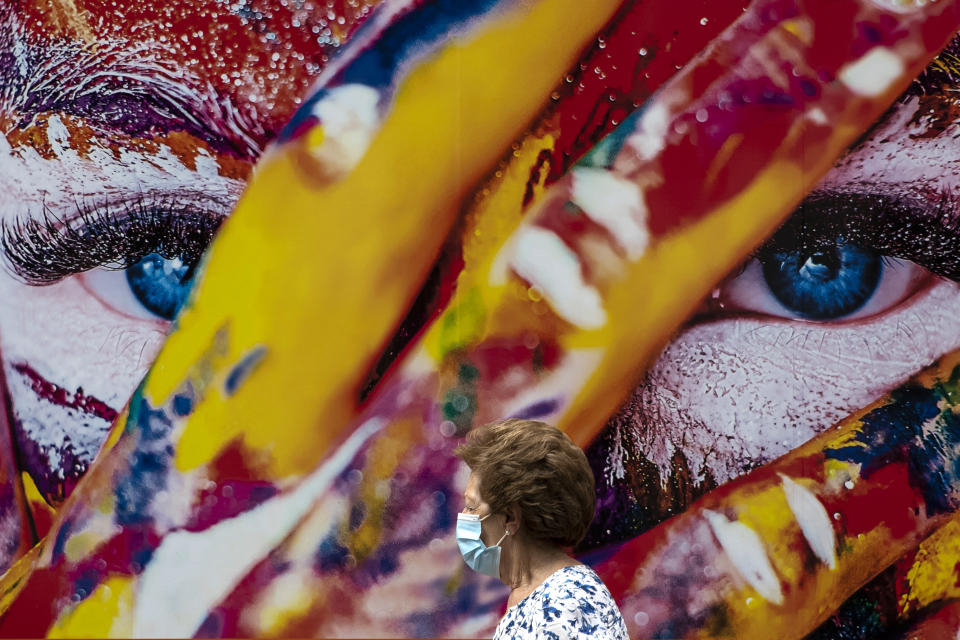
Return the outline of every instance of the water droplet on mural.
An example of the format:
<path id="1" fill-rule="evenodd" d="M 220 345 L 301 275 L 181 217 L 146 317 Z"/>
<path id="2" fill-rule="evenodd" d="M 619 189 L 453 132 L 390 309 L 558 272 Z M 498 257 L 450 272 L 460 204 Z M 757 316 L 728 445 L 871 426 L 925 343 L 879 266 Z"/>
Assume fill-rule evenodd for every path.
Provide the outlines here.
<path id="1" fill-rule="evenodd" d="M 439 428 L 442 435 L 446 437 L 451 437 L 455 434 L 456 430 L 456 425 L 452 421 L 446 420 L 441 422 Z"/>

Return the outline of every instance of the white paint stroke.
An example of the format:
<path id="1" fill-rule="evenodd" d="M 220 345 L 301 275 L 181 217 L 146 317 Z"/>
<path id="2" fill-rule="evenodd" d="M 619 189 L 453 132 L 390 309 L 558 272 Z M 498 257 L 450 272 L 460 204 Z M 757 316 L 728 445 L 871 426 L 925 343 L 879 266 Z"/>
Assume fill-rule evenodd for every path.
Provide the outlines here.
<path id="1" fill-rule="evenodd" d="M 527 226 L 516 232 L 514 240 L 511 266 L 517 274 L 542 292 L 543 297 L 558 315 L 572 324 L 584 329 L 599 329 L 606 323 L 607 317 L 600 294 L 596 289 L 585 282 L 578 256 L 569 248 L 557 234 L 541 227 Z"/>
<path id="2" fill-rule="evenodd" d="M 360 426 L 329 460 L 291 491 L 277 496 L 237 516 L 218 523 L 201 532 L 179 531 L 166 535 L 139 579 L 134 609 L 133 638 L 192 637 L 211 610 L 246 574 L 290 533 L 319 497 L 345 468 L 365 443 L 387 423 L 376 417 Z"/>
<path id="3" fill-rule="evenodd" d="M 782 487 L 789 506 L 800 526 L 804 536 L 815 555 L 828 567 L 833 570 L 836 566 L 836 537 L 830 518 L 825 508 L 815 494 L 787 476 L 781 473 Z"/>
<path id="4" fill-rule="evenodd" d="M 854 93 L 868 97 L 878 97 L 887 91 L 897 78 L 901 76 L 905 71 L 903 62 L 895 53 L 888 48 L 876 46 L 857 60 L 847 64 L 838 73 L 839 79 Z"/>
<path id="5" fill-rule="evenodd" d="M 664 150 L 666 143 L 666 136 L 669 130 L 670 118 L 670 112 L 667 106 L 658 101 L 654 101 L 644 112 L 641 117 L 636 132 L 628 137 L 625 144 L 634 150 L 639 160 L 651 160 Z"/>
<path id="6" fill-rule="evenodd" d="M 612 235 L 631 260 L 636 260 L 642 256 L 648 247 L 650 235 L 646 225 L 648 211 L 644 199 L 643 193 L 638 185 L 606 169 L 581 167 L 572 171 L 572 201 L 586 213 L 593 221 L 602 226 Z"/>
<path id="7" fill-rule="evenodd" d="M 704 514 L 716 538 L 738 572 L 759 594 L 772 603 L 779 605 L 784 601 L 779 580 L 771 564 L 761 539 L 755 531 L 742 522 L 728 520 L 723 514 L 709 510 L 704 510 Z"/>

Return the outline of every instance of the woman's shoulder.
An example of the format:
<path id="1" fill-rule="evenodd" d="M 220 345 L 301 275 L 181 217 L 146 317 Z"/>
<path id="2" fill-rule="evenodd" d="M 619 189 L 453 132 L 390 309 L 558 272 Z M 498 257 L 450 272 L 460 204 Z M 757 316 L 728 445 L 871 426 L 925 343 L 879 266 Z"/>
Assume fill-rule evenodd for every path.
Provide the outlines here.
<path id="1" fill-rule="evenodd" d="M 577 564 L 562 568 L 550 577 L 545 585 L 547 593 L 556 598 L 562 598 L 588 602 L 609 600 L 612 604 L 613 600 L 609 591 L 594 570 L 585 564 Z"/>
<path id="2" fill-rule="evenodd" d="M 588 565 L 579 564 L 565 567 L 552 575 L 542 597 L 544 628 L 544 637 L 573 638 L 585 638 L 589 637 L 618 640 L 627 638 L 625 623 L 609 591 L 597 574 Z"/>
<path id="3" fill-rule="evenodd" d="M 609 591 L 595 572 L 588 565 L 576 564 L 561 568 L 548 577 L 539 587 L 520 603 L 509 609 L 499 625 L 493 638 L 534 639 L 560 639 L 596 638 L 600 640 L 627 640 L 626 625 Z"/>

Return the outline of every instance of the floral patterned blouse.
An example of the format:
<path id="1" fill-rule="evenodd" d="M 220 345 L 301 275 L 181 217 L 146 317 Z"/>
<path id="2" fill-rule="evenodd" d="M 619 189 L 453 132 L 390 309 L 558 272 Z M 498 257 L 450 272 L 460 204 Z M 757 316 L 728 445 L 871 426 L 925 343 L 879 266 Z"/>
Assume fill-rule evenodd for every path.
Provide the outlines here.
<path id="1" fill-rule="evenodd" d="M 585 564 L 564 567 L 551 575 L 529 595 L 520 602 L 509 608 L 497 627 L 493 640 L 517 639 L 582 640 L 593 638 L 599 640 L 629 640 L 624 620 L 609 591 L 594 571 Z"/>

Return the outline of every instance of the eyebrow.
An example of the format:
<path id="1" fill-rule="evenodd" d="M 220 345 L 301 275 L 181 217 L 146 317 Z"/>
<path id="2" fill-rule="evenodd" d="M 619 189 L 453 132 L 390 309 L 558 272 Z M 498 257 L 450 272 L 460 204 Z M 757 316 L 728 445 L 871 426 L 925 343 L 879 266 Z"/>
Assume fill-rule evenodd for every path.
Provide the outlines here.
<path id="1" fill-rule="evenodd" d="M 217 94 L 200 80 L 160 59 L 157 51 L 125 41 L 100 41 L 94 50 L 78 42 L 29 42 L 15 23 L 0 21 L 0 120 L 8 131 L 14 128 L 26 129 L 44 114 L 53 112 L 83 118 L 87 125 L 106 134 L 119 134 L 133 138 L 160 136 L 174 132 L 185 132 L 205 142 L 215 151 L 249 159 L 256 158 L 272 135 L 251 118 L 245 116 L 226 96 Z"/>

